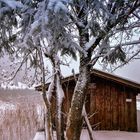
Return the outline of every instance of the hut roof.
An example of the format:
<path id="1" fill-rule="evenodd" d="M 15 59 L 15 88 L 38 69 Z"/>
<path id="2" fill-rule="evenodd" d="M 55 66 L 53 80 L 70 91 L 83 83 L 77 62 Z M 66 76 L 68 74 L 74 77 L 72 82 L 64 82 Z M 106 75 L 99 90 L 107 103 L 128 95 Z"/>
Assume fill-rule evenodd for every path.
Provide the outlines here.
<path id="1" fill-rule="evenodd" d="M 112 81 L 116 83 L 118 83 L 122 85 L 124 85 L 128 87 L 130 87 L 134 89 L 136 89 L 140 94 L 140 83 L 138 83 L 134 81 L 121 77 L 110 73 L 101 71 L 101 70 L 94 69 L 92 70 L 91 71 L 91 75 L 94 75 L 100 78 L 105 79 Z M 75 80 L 74 76 L 72 75 L 73 76 L 69 76 L 62 79 L 62 83 L 66 83 L 66 82 Z M 41 88 L 41 86 L 37 86 L 36 89 L 36 90 L 40 90 Z M 49 83 L 48 84 L 47 82 L 46 87 L 48 87 Z M 76 77 L 78 77 L 78 74 L 76 74 Z"/>

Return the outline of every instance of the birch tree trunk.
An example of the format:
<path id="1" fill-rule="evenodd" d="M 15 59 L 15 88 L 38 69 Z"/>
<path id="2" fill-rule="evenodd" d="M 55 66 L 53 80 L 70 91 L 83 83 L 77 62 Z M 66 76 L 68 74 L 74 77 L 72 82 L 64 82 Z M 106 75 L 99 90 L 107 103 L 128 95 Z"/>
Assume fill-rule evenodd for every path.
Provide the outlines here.
<path id="1" fill-rule="evenodd" d="M 57 140 L 64 140 L 64 132 L 63 125 L 63 121 L 62 118 L 63 120 L 62 110 L 63 100 L 63 96 L 60 102 L 57 96 L 56 101 L 56 128 Z M 60 75 L 58 74 L 56 78 L 58 79 L 56 79 L 57 81 L 60 80 Z M 58 92 L 58 90 L 56 94 L 60 94 Z M 62 87 L 61 88 L 63 91 Z M 60 95 L 55 95 L 58 96 Z M 59 84 L 61 84 L 60 82 Z"/>
<path id="2" fill-rule="evenodd" d="M 64 140 L 64 136 L 63 121 L 62 108 L 64 97 L 64 93 L 62 87 L 61 78 L 60 67 L 60 63 L 58 58 L 57 60 L 57 56 L 58 55 L 54 54 L 53 58 L 52 58 L 54 66 L 55 72 L 55 93 L 56 93 L 55 97 L 56 101 L 55 99 L 56 105 L 56 115 L 55 119 L 56 127 L 56 134 L 57 140 Z"/>
<path id="3" fill-rule="evenodd" d="M 51 111 L 50 106 L 51 106 L 48 99 L 46 95 L 45 80 L 45 69 L 44 64 L 43 57 L 41 49 L 39 51 L 40 60 L 41 64 L 42 76 L 42 95 L 45 106 L 45 110 L 46 108 L 45 113 L 45 139 L 48 140 L 52 140 L 52 136 L 53 138 L 52 134 L 53 130 L 52 132 L 52 126 Z"/>
<path id="4" fill-rule="evenodd" d="M 63 122 L 62 118 L 63 120 L 62 111 L 62 104 L 58 105 L 60 106 L 56 105 L 56 128 L 57 140 L 64 140 L 64 132 L 63 126 Z"/>
<path id="5" fill-rule="evenodd" d="M 52 121 L 51 117 L 50 104 L 48 102 L 46 96 L 45 98 L 43 94 L 42 97 L 43 95 L 43 99 L 45 103 L 46 112 L 45 113 L 45 139 L 48 140 L 52 140 L 53 138 L 52 133 L 53 135 L 52 126 Z"/>

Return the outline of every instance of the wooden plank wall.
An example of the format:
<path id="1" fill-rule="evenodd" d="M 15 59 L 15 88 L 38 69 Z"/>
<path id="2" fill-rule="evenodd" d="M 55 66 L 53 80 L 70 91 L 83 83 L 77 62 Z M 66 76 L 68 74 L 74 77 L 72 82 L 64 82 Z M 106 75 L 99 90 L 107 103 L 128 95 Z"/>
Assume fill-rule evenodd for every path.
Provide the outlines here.
<path id="1" fill-rule="evenodd" d="M 90 89 L 89 91 L 91 95 L 90 101 L 91 103 L 90 110 L 91 114 L 97 111 L 98 109 L 98 112 L 94 117 L 90 119 L 91 124 L 94 126 L 96 126 L 94 124 L 100 123 L 100 125 L 95 129 L 98 130 L 120 130 L 133 131 L 137 131 L 136 112 L 136 95 L 135 91 L 129 88 L 128 89 L 120 85 L 107 80 L 102 79 L 98 78 L 97 80 L 96 78 L 96 90 L 94 89 L 95 90 Z M 126 102 L 126 99 L 131 99 L 132 102 Z"/>
<path id="2" fill-rule="evenodd" d="M 93 129 L 100 130 L 114 130 L 133 131 L 137 131 L 137 124 L 136 119 L 137 121 L 136 114 L 136 93 L 135 91 L 131 89 L 115 83 L 111 81 L 97 77 L 95 78 L 91 78 L 93 79 L 92 83 L 93 85 L 93 89 L 91 85 L 87 93 L 88 94 L 86 102 L 86 108 L 88 112 L 89 117 L 93 115 L 94 116 L 90 118 L 90 122 L 91 124 Z M 66 83 L 63 87 L 65 94 L 64 107 L 65 121 L 65 123 L 67 118 L 67 114 L 69 110 L 73 92 L 74 90 L 75 83 L 76 82 L 72 81 L 70 83 Z M 126 102 L 126 99 L 132 99 L 132 102 Z M 96 87 L 95 85 L 96 82 Z M 92 114 L 95 113 L 94 115 Z"/>

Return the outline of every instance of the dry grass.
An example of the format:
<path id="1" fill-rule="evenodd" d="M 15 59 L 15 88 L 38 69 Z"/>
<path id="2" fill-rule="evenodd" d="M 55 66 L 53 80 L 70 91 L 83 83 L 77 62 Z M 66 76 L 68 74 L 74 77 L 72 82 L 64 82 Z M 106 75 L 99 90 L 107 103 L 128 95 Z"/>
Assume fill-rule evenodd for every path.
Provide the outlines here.
<path id="1" fill-rule="evenodd" d="M 21 90 L 14 90 L 10 91 L 0 90 L 0 115 L 0 140 L 32 140 L 37 130 L 43 127 L 43 105 L 43 101 L 40 95 L 39 94 L 32 91 L 26 90 L 27 91 Z M 3 108 L 3 103 L 6 108 Z M 40 122 L 40 118 L 38 117 L 42 117 Z"/>

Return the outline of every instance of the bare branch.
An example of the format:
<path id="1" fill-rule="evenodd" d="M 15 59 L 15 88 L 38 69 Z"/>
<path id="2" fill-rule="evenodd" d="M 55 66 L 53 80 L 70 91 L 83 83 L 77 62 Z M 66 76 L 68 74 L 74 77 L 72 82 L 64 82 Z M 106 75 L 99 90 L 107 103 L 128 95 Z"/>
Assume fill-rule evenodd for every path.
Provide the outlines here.
<path id="1" fill-rule="evenodd" d="M 132 14 L 140 20 L 140 16 L 138 14 L 134 13 Z"/>
<path id="2" fill-rule="evenodd" d="M 87 116 L 86 107 L 85 109 L 85 105 L 84 103 L 83 110 L 83 116 L 85 121 L 87 125 L 89 135 L 90 139 L 91 140 L 95 140 L 95 138 L 93 136 L 92 132 L 92 128 L 90 124 L 89 120 Z"/>
<path id="3" fill-rule="evenodd" d="M 100 112 L 97 110 L 95 112 L 91 114 L 88 118 L 89 119 L 96 115 L 96 114 Z"/>

